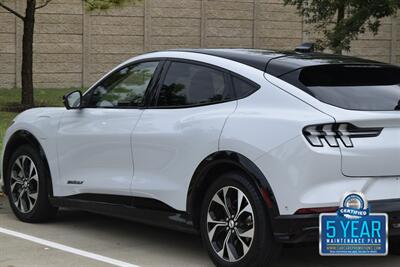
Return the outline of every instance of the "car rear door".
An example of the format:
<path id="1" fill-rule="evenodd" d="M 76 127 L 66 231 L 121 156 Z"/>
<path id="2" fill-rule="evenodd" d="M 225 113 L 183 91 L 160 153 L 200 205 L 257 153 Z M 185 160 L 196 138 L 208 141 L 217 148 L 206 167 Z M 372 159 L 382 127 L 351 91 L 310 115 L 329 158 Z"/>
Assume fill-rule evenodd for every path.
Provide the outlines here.
<path id="1" fill-rule="evenodd" d="M 147 89 L 152 86 L 153 76 L 157 74 L 158 60 L 144 62 L 137 62 L 119 69 L 115 71 L 103 80 L 84 96 L 84 108 L 77 110 L 67 110 L 61 120 L 58 133 L 57 142 L 59 168 L 64 195 L 87 193 L 124 195 L 130 195 L 130 187 L 133 176 L 133 162 L 131 142 L 131 135 L 142 113 Z"/>
<path id="2" fill-rule="evenodd" d="M 190 181 L 196 168 L 204 158 L 218 150 L 219 137 L 226 119 L 236 109 L 236 101 L 233 101 L 233 96 L 228 74 L 224 71 L 215 67 L 192 61 L 172 60 L 166 64 L 156 94 L 155 102 L 144 111 L 135 129 L 132 137 L 133 151 L 135 167 L 132 185 L 132 191 L 135 196 L 146 197 L 159 200 L 178 210 L 185 210 L 187 193 Z"/>

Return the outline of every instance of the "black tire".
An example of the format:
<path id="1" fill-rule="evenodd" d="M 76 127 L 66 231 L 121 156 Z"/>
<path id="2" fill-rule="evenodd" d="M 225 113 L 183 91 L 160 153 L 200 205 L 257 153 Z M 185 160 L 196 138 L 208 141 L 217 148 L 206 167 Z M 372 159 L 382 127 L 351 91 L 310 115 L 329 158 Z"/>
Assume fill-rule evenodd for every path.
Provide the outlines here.
<path id="1" fill-rule="evenodd" d="M 7 179 L 6 186 L 6 190 L 11 207 L 16 217 L 23 222 L 33 223 L 44 222 L 54 218 L 57 212 L 58 208 L 54 207 L 50 204 L 48 192 L 47 181 L 50 177 L 49 173 L 38 151 L 33 147 L 29 145 L 23 145 L 16 149 L 16 150 L 12 155 L 8 164 L 5 179 Z M 21 212 L 22 206 L 21 202 L 17 202 L 18 198 L 21 194 L 22 189 L 20 188 L 24 185 L 17 184 L 17 187 L 14 187 L 14 191 L 11 190 L 11 185 L 16 180 L 11 178 L 12 169 L 17 159 L 22 159 L 23 156 L 26 160 L 22 161 L 18 163 L 29 161 L 25 165 L 32 161 L 36 169 L 31 174 L 37 173 L 37 177 L 34 181 L 25 183 L 26 189 L 31 185 L 36 188 L 27 190 L 23 194 L 25 206 L 24 205 L 25 212 Z M 35 203 L 31 205 L 28 202 L 27 192 L 33 193 L 30 190 L 36 191 L 37 195 L 35 202 L 31 197 L 29 202 Z M 25 177 L 29 167 L 24 166 L 25 172 L 23 175 Z M 16 207 L 18 203 L 20 207 Z"/>
<path id="2" fill-rule="evenodd" d="M 209 188 L 205 196 L 202 204 L 200 222 L 200 230 L 203 242 L 211 258 L 216 266 L 227 267 L 260 266 L 269 266 L 272 260 L 276 259 L 280 252 L 281 248 L 281 244 L 277 243 L 273 236 L 266 205 L 257 187 L 241 172 L 230 172 L 221 175 Z M 207 221 L 208 212 L 212 210 L 213 197 L 217 194 L 221 195 L 222 189 L 228 187 L 227 196 L 230 195 L 234 198 L 234 191 L 239 196 L 237 188 L 243 193 L 247 199 L 241 201 L 241 207 L 245 206 L 244 201 L 250 203 L 252 208 L 253 216 L 249 213 L 244 217 L 248 217 L 244 227 L 252 227 L 254 234 L 252 239 L 241 239 L 249 241 L 245 244 L 250 244 L 247 253 L 244 255 L 244 249 L 236 248 L 239 240 L 239 230 L 227 230 L 227 227 L 222 226 L 218 233 L 223 237 L 225 235 L 223 228 L 228 232 L 231 231 L 231 243 L 230 247 L 234 247 L 234 254 L 238 258 L 234 260 L 225 259 L 217 254 L 216 246 L 221 243 L 216 243 L 214 237 L 217 230 L 214 231 L 213 237 L 214 243 L 211 242 L 208 233 L 214 224 Z M 237 202 L 229 200 L 230 205 L 234 210 L 233 206 L 239 206 Z M 232 210 L 231 215 L 239 212 L 228 208 L 228 210 Z M 217 212 L 212 211 L 212 214 L 215 218 Z M 229 255 L 227 251 L 221 254 Z M 250 217 L 254 218 L 248 223 Z M 223 212 L 218 212 L 222 216 Z M 243 223 L 238 222 L 240 226 Z M 229 190 L 234 190 L 230 193 Z M 240 208 L 235 209 L 240 211 Z"/>

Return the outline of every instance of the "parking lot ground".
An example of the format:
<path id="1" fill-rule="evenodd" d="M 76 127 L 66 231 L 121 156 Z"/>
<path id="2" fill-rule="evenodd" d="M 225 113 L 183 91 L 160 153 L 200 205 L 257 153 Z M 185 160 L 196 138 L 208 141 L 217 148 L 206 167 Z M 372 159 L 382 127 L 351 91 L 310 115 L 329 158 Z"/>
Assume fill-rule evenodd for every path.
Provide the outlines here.
<path id="1" fill-rule="evenodd" d="M 10 238 L 9 236 L 0 234 L 0 242 L 1 246 L 0 253 L 0 266 L 4 267 L 21 266 L 49 267 L 56 266 L 74 267 L 78 266 L 87 267 L 97 267 L 110 266 L 110 265 L 83 257 L 79 257 L 75 255 L 63 252 L 59 250 L 50 248 L 16 238 Z"/>
<path id="2" fill-rule="evenodd" d="M 0 197 L 0 228 L 35 237 L 69 247 L 69 248 L 82 250 L 123 262 L 128 263 L 132 266 L 151 267 L 165 266 L 178 267 L 213 266 L 202 246 L 199 237 L 169 230 L 152 227 L 123 220 L 77 211 L 62 210 L 55 221 L 43 224 L 26 224 L 17 220 L 10 209 L 5 197 Z M 92 267 L 115 266 L 111 264 L 77 254 L 68 252 L 0 232 L 0 267 L 46 267 L 50 266 L 65 267 Z M 273 266 L 292 267 L 296 266 L 319 267 L 325 266 L 329 267 L 344 266 L 364 267 L 375 266 L 385 267 L 400 266 L 400 256 L 376 257 L 319 257 L 317 245 L 303 245 L 295 247 L 285 247 L 281 255 Z"/>

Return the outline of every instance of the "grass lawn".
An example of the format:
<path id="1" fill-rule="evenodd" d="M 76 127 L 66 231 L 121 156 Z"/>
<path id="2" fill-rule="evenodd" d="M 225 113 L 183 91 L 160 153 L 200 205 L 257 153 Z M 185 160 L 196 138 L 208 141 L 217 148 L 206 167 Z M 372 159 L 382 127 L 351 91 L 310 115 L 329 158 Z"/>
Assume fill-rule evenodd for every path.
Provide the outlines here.
<path id="1" fill-rule="evenodd" d="M 0 151 L 1 151 L 3 139 L 6 130 L 10 124 L 12 120 L 18 113 L 3 111 L 5 107 L 10 105 L 10 103 L 19 103 L 20 99 L 21 91 L 18 89 L 0 89 Z M 34 98 L 37 106 L 62 106 L 62 96 L 68 92 L 73 91 L 73 89 L 35 89 Z"/>

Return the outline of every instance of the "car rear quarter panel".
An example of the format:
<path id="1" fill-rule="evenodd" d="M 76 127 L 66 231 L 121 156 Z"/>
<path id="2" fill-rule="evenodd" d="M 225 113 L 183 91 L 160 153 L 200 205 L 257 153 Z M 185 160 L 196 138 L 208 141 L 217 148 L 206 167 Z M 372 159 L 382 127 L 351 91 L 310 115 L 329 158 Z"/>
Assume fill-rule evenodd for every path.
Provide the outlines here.
<path id="1" fill-rule="evenodd" d="M 334 122 L 333 118 L 321 112 L 291 95 L 281 90 L 269 82 L 264 80 L 261 84 L 261 88 L 250 96 L 238 101 L 238 105 L 236 111 L 230 115 L 222 132 L 220 143 L 220 149 L 238 151 L 250 159 L 255 160 L 275 148 L 290 140 L 302 135 L 303 126 L 320 123 L 329 123 Z"/>
<path id="2" fill-rule="evenodd" d="M 220 144 L 220 150 L 228 150 L 238 152 L 253 161 L 266 177 L 276 198 L 280 213 L 292 213 L 299 207 L 303 206 L 306 201 L 302 200 L 310 186 L 318 180 L 314 174 L 329 167 L 329 175 L 336 177 L 340 176 L 341 157 L 339 148 L 325 149 L 314 149 L 307 142 L 302 134 L 302 129 L 307 125 L 322 123 L 333 123 L 334 119 L 288 93 L 282 90 L 265 80 L 260 89 L 249 97 L 239 100 L 237 109 L 228 119 L 221 135 Z M 306 177 L 313 173 L 312 179 Z"/>

